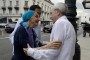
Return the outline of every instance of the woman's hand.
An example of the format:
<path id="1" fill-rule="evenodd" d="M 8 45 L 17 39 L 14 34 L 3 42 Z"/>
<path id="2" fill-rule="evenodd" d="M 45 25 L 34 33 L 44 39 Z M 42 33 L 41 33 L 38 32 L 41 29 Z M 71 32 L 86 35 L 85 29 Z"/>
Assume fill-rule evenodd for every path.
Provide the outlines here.
<path id="1" fill-rule="evenodd" d="M 24 53 L 27 55 L 27 50 L 32 47 L 29 46 L 29 44 L 27 44 L 28 47 L 27 48 L 23 48 Z"/>

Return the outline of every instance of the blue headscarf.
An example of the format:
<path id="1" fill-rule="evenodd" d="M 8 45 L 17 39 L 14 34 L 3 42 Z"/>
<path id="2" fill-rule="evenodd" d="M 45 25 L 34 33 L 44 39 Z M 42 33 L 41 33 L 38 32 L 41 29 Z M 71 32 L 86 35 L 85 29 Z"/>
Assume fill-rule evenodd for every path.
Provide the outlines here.
<path id="1" fill-rule="evenodd" d="M 23 25 L 23 26 L 26 30 L 28 27 L 27 20 L 28 22 L 33 15 L 34 15 L 35 11 L 29 10 L 23 14 L 21 23 L 19 24 Z"/>

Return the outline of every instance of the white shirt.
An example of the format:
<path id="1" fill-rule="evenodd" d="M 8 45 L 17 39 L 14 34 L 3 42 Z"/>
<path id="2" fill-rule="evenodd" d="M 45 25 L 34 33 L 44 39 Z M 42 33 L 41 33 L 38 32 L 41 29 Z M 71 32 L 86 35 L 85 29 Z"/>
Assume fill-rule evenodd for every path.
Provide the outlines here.
<path id="1" fill-rule="evenodd" d="M 75 52 L 75 48 L 76 36 L 75 31 L 72 25 L 65 16 L 60 17 L 54 24 L 53 27 L 50 37 L 51 42 L 53 40 L 58 40 L 62 41 L 62 45 L 60 49 L 56 50 L 52 49 L 44 50 L 35 50 L 31 48 L 29 48 L 27 52 L 29 56 L 35 57 L 34 58 L 39 60 L 42 59 L 47 58 L 49 60 L 73 60 L 74 52 Z"/>
<path id="2" fill-rule="evenodd" d="M 37 26 L 33 28 L 36 33 L 37 37 L 36 40 L 41 40 L 41 27 L 39 23 Z"/>
<path id="3" fill-rule="evenodd" d="M 22 20 L 22 18 L 20 18 L 17 22 L 15 27 L 13 31 L 10 35 L 9 38 L 12 44 L 13 44 L 14 39 L 14 35 L 17 29 L 20 25 L 20 23 Z"/>
<path id="4" fill-rule="evenodd" d="M 20 23 L 22 20 L 22 18 L 20 18 L 17 23 L 14 30 L 10 35 L 10 37 L 9 37 L 12 44 L 13 44 L 14 36 L 15 33 L 17 29 L 20 25 Z M 39 40 L 41 39 L 41 31 L 39 23 L 34 29 L 36 33 L 37 37 L 36 39 Z"/>

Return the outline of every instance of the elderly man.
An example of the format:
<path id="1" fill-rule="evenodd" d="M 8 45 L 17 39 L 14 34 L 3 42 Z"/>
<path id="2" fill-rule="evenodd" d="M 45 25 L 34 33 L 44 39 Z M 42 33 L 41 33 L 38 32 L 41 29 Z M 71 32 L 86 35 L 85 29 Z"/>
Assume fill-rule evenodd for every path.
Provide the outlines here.
<path id="1" fill-rule="evenodd" d="M 61 45 L 60 49 L 54 50 L 56 49 L 39 49 L 35 48 L 34 50 L 34 48 L 30 48 L 30 47 L 26 49 L 24 49 L 25 53 L 27 53 L 28 56 L 31 56 L 35 58 L 36 59 L 40 59 L 38 60 L 46 58 L 49 60 L 73 60 L 74 52 L 75 52 L 75 48 L 76 36 L 74 28 L 70 22 L 68 20 L 65 15 L 67 11 L 67 5 L 64 3 L 58 2 L 60 3 L 55 4 L 51 12 L 51 18 L 54 24 L 52 30 L 50 37 L 51 42 L 52 41 L 54 40 L 58 40 L 62 41 L 62 45 Z"/>

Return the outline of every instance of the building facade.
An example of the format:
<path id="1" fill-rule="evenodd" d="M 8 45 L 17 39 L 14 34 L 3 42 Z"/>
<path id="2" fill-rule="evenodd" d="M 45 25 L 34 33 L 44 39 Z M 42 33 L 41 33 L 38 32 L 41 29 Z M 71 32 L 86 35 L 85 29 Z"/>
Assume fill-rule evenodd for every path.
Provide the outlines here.
<path id="1" fill-rule="evenodd" d="M 1 3 L 0 8 L 0 19 L 6 17 L 7 17 L 8 20 L 13 20 L 11 21 L 17 22 L 23 13 L 28 10 L 31 5 L 35 4 L 40 6 L 41 8 L 42 6 L 41 22 L 42 23 L 44 23 L 45 22 L 45 24 L 50 24 L 49 20 L 50 21 L 51 21 L 50 18 L 50 12 L 51 8 L 53 5 L 50 0 L 0 0 L 0 5 Z M 44 22 L 43 22 L 43 21 L 44 21 Z"/>

